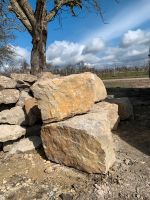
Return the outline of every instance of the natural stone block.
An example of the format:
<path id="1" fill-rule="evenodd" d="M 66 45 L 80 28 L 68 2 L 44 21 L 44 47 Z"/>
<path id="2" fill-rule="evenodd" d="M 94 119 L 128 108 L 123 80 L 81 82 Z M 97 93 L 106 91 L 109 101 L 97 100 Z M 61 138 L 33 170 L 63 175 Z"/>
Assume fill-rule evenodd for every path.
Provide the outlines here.
<path id="1" fill-rule="evenodd" d="M 18 125 L 0 125 L 0 142 L 4 142 L 12 140 L 15 140 L 19 138 L 24 135 L 25 135 L 26 131 L 26 129 Z"/>
<path id="2" fill-rule="evenodd" d="M 6 90 L 1 90 L 0 93 L 0 104 L 12 104 L 17 102 L 19 98 L 19 91 L 15 89 L 4 89 Z"/>
<path id="3" fill-rule="evenodd" d="M 115 160 L 115 156 L 113 143 L 112 134 L 110 130 L 110 126 L 108 124 L 108 120 L 106 116 L 102 119 L 101 114 L 97 113 L 89 113 L 84 115 L 76 116 L 64 121 L 49 124 L 42 127 L 41 135 L 45 152 L 49 160 L 72 167 L 90 173 L 99 173 L 103 172 L 104 173 L 108 171 L 113 164 Z"/>
<path id="4" fill-rule="evenodd" d="M 66 118 L 68 118 L 78 114 L 82 114 L 85 113 L 90 110 L 90 109 L 94 103 L 99 101 L 105 99 L 107 95 L 105 87 L 102 81 L 95 74 L 89 73 L 84 73 L 80 74 L 76 74 L 64 77 L 57 78 L 51 79 L 47 79 L 42 81 L 38 81 L 32 86 L 32 90 L 34 94 L 34 96 L 38 101 L 38 107 L 40 108 L 43 122 L 46 123 L 57 121 L 60 121 Z"/>

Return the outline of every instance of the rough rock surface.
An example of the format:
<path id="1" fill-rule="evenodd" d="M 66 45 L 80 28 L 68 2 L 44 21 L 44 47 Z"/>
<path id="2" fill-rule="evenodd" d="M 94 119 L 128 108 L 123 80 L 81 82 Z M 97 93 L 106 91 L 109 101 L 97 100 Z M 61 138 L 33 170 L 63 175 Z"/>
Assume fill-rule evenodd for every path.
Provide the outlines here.
<path id="1" fill-rule="evenodd" d="M 42 142 L 40 137 L 36 136 L 32 136 L 28 138 L 24 138 L 17 142 L 13 143 L 6 143 L 3 148 L 3 150 L 6 151 L 4 152 L 9 151 L 9 154 L 22 153 L 30 151 L 36 149 L 42 145 Z"/>
<path id="2" fill-rule="evenodd" d="M 1 76 L 0 74 L 0 89 L 11 89 L 15 88 L 17 83 L 16 82 L 16 81 L 12 79 L 5 76 Z"/>
<path id="3" fill-rule="evenodd" d="M 130 98 L 124 97 L 120 98 L 116 98 L 108 100 L 109 102 L 114 103 L 118 105 L 118 109 L 119 115 L 121 120 L 126 120 L 132 118 L 133 118 L 134 114 L 133 113 L 133 107 L 129 99 Z"/>
<path id="4" fill-rule="evenodd" d="M 37 77 L 33 75 L 29 74 L 22 74 L 12 73 L 10 76 L 11 78 L 17 81 L 21 81 L 25 82 L 23 81 L 30 83 L 35 83 L 33 82 L 37 81 Z"/>
<path id="5" fill-rule="evenodd" d="M 113 164 L 115 160 L 115 156 L 113 144 L 112 135 L 110 128 L 107 123 L 109 121 L 105 118 L 102 119 L 101 114 L 97 113 L 88 113 L 88 114 L 77 116 L 61 122 L 53 123 L 46 125 L 42 127 L 41 137 L 43 142 L 43 146 L 46 154 L 49 160 L 62 164 L 73 167 L 86 172 L 90 173 L 94 173 L 107 172 Z"/>
<path id="6" fill-rule="evenodd" d="M 102 81 L 95 75 L 91 73 L 83 73 L 81 74 L 71 75 L 69 76 L 51 79 L 47 79 L 42 81 L 38 81 L 32 86 L 32 90 L 34 94 L 34 96 L 38 101 L 38 107 L 40 108 L 43 122 L 46 123 L 57 121 L 61 121 L 63 119 L 71 117 L 77 114 L 80 114 L 85 113 L 90 110 L 90 109 L 94 103 L 95 102 L 102 100 L 106 98 L 106 91 L 105 86 L 104 86 Z"/>
<path id="7" fill-rule="evenodd" d="M 26 100 L 25 101 L 25 105 L 24 105 L 26 116 L 27 114 L 27 121 L 28 125 L 32 126 L 33 125 L 37 122 L 41 122 L 41 113 L 39 109 L 37 104 L 37 100 L 34 98 L 30 98 Z"/>
<path id="8" fill-rule="evenodd" d="M 22 127 L 18 125 L 0 125 L 0 142 L 7 142 L 5 141 L 15 140 L 19 138 L 24 135 L 25 135 L 26 131 L 25 128 Z"/>
<path id="9" fill-rule="evenodd" d="M 108 120 L 108 124 L 110 124 L 110 129 L 112 130 L 116 130 L 118 126 L 119 120 L 118 109 L 118 105 L 116 104 L 114 104 L 106 102 L 100 102 L 98 103 L 93 105 L 92 110 L 91 108 L 90 112 L 95 113 L 100 113 L 103 119 L 104 117 L 105 119 L 105 115 Z"/>
<path id="10" fill-rule="evenodd" d="M 20 106 L 15 106 L 17 107 L 14 107 L 9 110 L 5 110 L 1 112 L 0 113 L 0 123 L 2 124 L 6 124 L 19 125 L 23 125 L 25 122 L 25 114 L 23 110 Z"/>
<path id="11" fill-rule="evenodd" d="M 52 79 L 60 76 L 58 75 L 53 74 L 50 72 L 43 72 L 39 74 L 38 75 L 38 79 L 43 80 L 48 79 Z"/>
<path id="12" fill-rule="evenodd" d="M 0 104 L 12 104 L 17 102 L 19 98 L 19 91 L 15 89 L 4 89 L 6 90 L 1 90 L 0 93 Z"/>
<path id="13" fill-rule="evenodd" d="M 22 92 L 21 90 L 19 99 L 16 105 L 19 106 L 24 107 L 25 101 L 26 100 L 32 98 L 28 93 L 29 92 L 23 91 Z"/>

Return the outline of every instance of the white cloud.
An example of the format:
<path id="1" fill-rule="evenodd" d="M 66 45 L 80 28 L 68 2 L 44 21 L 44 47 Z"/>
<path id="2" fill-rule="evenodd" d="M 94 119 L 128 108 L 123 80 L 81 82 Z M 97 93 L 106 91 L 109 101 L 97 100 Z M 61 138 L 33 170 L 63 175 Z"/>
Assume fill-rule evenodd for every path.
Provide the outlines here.
<path id="1" fill-rule="evenodd" d="M 104 44 L 102 41 L 102 40 L 95 38 L 97 39 L 94 39 L 88 43 L 83 45 L 84 44 L 75 43 L 67 41 L 56 41 L 50 45 L 48 46 L 47 53 L 47 62 L 52 64 L 54 65 L 58 65 L 62 66 L 71 64 L 75 64 L 80 62 L 83 61 L 89 63 L 97 63 L 99 60 L 99 58 L 94 54 L 101 50 L 104 46 Z M 100 45 L 97 43 L 97 46 L 96 43 L 97 42 L 100 42 Z M 90 44 L 92 44 L 90 50 Z"/>
<path id="2" fill-rule="evenodd" d="M 129 47 L 129 46 L 141 44 L 141 45 L 144 44 L 149 43 L 150 45 L 150 32 L 145 32 L 140 29 L 138 29 L 133 31 L 131 30 L 130 30 L 126 33 L 124 34 L 121 42 L 121 46 L 124 47 Z"/>
<path id="3" fill-rule="evenodd" d="M 74 64 L 78 62 L 82 61 L 82 50 L 83 52 L 84 45 L 80 45 L 80 44 L 67 41 L 55 41 L 55 42 L 48 46 L 47 53 L 47 62 L 49 62 L 53 64 L 54 65 L 61 65 Z"/>
<path id="4" fill-rule="evenodd" d="M 89 38 L 96 37 L 100 37 L 106 40 L 110 40 L 114 38 L 120 37 L 123 33 L 130 29 L 136 28 L 137 27 L 143 23 L 149 20 L 150 20 L 150 13 L 149 15 L 150 9 L 150 1 L 148 0 L 142 0 L 138 1 L 134 0 L 128 5 L 122 9 L 110 20 L 108 24 L 104 24 L 100 29 L 94 30 L 94 32 L 89 35 L 88 34 L 86 39 Z"/>
<path id="5" fill-rule="evenodd" d="M 52 64 L 55 66 L 66 66 L 70 64 L 76 64 L 82 61 L 89 66 L 93 66 L 102 67 L 110 65 L 123 65 L 133 64 L 141 62 L 141 63 L 145 61 L 148 57 L 148 53 L 150 33 L 140 29 L 135 30 L 130 30 L 123 35 L 118 46 L 113 47 L 109 46 L 105 46 L 105 44 L 102 39 L 98 38 L 94 38 L 83 44 L 66 41 L 56 41 L 48 46 L 46 54 L 47 54 L 47 62 Z M 17 54 L 19 55 L 14 58 L 19 62 L 24 58 L 29 62 L 30 56 L 30 52 L 26 49 L 18 46 L 14 47 Z"/>
<path id="6" fill-rule="evenodd" d="M 12 47 L 14 50 L 16 54 L 15 58 L 14 59 L 18 61 L 25 60 L 29 63 L 30 61 L 30 51 L 29 51 L 25 48 L 23 48 L 19 46 L 12 46 Z"/>
<path id="7" fill-rule="evenodd" d="M 94 38 L 86 44 L 83 50 L 83 54 L 92 53 L 96 53 L 102 50 L 103 48 L 104 50 L 105 45 L 104 41 L 100 38 Z"/>

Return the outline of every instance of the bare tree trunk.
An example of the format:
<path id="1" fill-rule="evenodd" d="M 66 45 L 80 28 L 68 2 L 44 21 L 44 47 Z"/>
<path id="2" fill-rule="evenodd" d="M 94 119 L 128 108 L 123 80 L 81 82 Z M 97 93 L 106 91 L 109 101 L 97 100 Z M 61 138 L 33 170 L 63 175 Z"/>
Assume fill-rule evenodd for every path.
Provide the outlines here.
<path id="1" fill-rule="evenodd" d="M 42 30 L 44 31 L 40 31 L 40 33 L 36 32 L 36 34 L 33 34 L 32 38 L 33 36 L 32 42 L 33 46 L 31 54 L 31 74 L 36 74 L 42 72 L 46 67 L 46 48 L 47 34 L 47 30 Z"/>

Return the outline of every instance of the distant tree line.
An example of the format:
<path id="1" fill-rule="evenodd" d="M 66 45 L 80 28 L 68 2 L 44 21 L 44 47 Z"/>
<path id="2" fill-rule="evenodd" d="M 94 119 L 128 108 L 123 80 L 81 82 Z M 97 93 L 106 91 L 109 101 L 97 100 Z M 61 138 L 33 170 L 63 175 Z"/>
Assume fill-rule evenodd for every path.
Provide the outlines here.
<path id="1" fill-rule="evenodd" d="M 82 66 L 82 64 L 78 65 L 69 65 L 65 67 L 61 67 L 55 66 L 54 68 L 51 64 L 47 64 L 47 69 L 53 73 L 55 74 L 59 74 L 63 76 L 69 75 L 72 74 L 76 74 L 86 72 L 91 72 L 96 74 L 103 79 L 107 78 L 111 78 L 127 76 L 148 76 L 149 66 L 147 62 L 147 64 L 131 66 L 130 67 L 125 65 L 119 66 L 105 66 L 101 68 L 91 67 L 84 65 L 84 62 Z"/>

